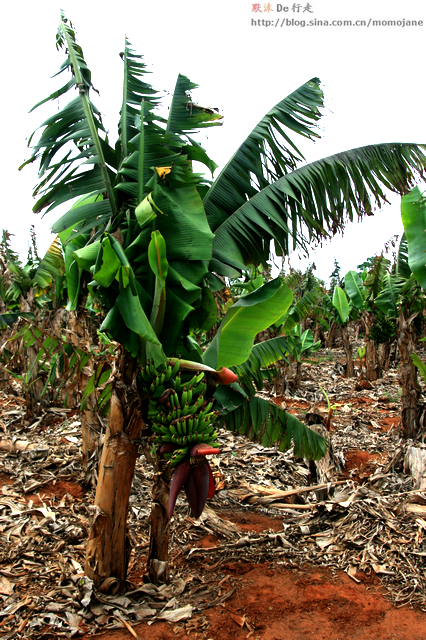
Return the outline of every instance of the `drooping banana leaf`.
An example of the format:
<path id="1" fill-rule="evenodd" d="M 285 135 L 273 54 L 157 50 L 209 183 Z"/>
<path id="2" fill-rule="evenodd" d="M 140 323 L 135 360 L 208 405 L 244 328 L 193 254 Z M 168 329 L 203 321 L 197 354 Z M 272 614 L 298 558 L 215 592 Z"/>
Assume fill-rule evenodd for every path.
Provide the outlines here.
<path id="1" fill-rule="evenodd" d="M 116 204 L 112 184 L 113 173 L 107 165 L 105 153 L 111 158 L 115 155 L 105 139 L 100 139 L 100 131 L 106 135 L 98 111 L 89 98 L 89 93 L 92 87 L 91 74 L 84 59 L 82 48 L 76 43 L 75 34 L 72 26 L 62 14 L 57 37 L 57 46 L 65 48 L 68 57 L 61 67 L 60 73 L 71 71 L 72 79 L 60 89 L 60 93 L 64 94 L 77 87 L 78 95 L 62 109 L 49 118 L 40 126 L 44 128 L 38 142 L 34 145 L 31 157 L 27 162 L 40 161 L 39 172 L 40 180 L 33 195 L 41 196 L 34 207 L 35 213 L 45 209 L 49 211 L 60 204 L 73 198 L 92 193 L 106 193 L 108 197 L 103 200 L 92 201 L 65 215 L 53 227 L 56 232 L 62 231 L 82 221 L 93 224 L 100 217 L 96 224 L 106 226 L 112 215 L 116 213 Z M 56 92 L 37 105 L 41 104 L 47 100 L 57 100 Z M 80 172 L 88 164 L 93 166 L 88 170 Z M 70 144 L 74 145 L 69 151 Z"/>
<path id="2" fill-rule="evenodd" d="M 347 219 L 353 220 L 355 213 L 359 218 L 373 211 L 372 200 L 378 207 L 386 201 L 385 188 L 401 193 L 407 190 L 419 175 L 423 175 L 426 167 L 426 158 L 423 145 L 391 143 L 358 148 L 337 154 L 301 167 L 257 191 L 252 186 L 251 193 L 246 192 L 247 199 L 231 212 L 227 204 L 220 208 L 218 201 L 214 210 L 209 208 L 208 193 L 205 199 L 205 203 L 209 221 L 215 233 L 213 258 L 219 251 L 226 265 L 226 255 L 230 255 L 245 263 L 263 264 L 269 256 L 271 239 L 285 256 L 296 246 L 307 247 L 309 243 L 320 240 L 342 228 Z M 233 201 L 224 190 L 216 192 L 216 200 Z M 234 181 L 236 191 L 240 178 L 236 174 Z"/>
<path id="3" fill-rule="evenodd" d="M 287 334 L 302 320 L 311 316 L 314 310 L 318 305 L 323 296 L 323 292 L 320 286 L 316 286 L 312 290 L 308 291 L 294 303 L 287 315 L 279 319 L 275 324 L 278 326 L 282 325 L 280 329 L 281 332 Z"/>
<path id="4" fill-rule="evenodd" d="M 41 260 L 34 277 L 37 285 L 42 286 L 42 283 L 37 281 L 39 277 L 44 279 L 49 278 L 53 278 L 63 276 L 65 272 L 65 268 L 61 242 L 57 235 Z"/>
<path id="5" fill-rule="evenodd" d="M 0 330 L 4 330 L 11 326 L 16 322 L 22 317 L 24 317 L 33 320 L 34 318 L 34 314 L 29 312 L 20 312 L 18 313 L 6 313 L 0 314 Z"/>
<path id="6" fill-rule="evenodd" d="M 289 343 L 286 337 L 281 336 L 274 338 L 255 344 L 247 360 L 243 363 L 232 368 L 238 377 L 239 383 L 247 393 L 254 395 L 255 390 L 251 381 L 254 381 L 258 390 L 263 388 L 264 375 L 261 371 L 281 360 L 287 361 L 287 356 L 291 350 Z"/>
<path id="7" fill-rule="evenodd" d="M 217 405 L 221 412 L 218 421 L 221 426 L 239 435 L 244 435 L 254 441 L 260 442 L 265 447 L 276 445 L 282 451 L 289 449 L 293 441 L 295 456 L 313 459 L 318 459 L 325 455 L 327 447 L 327 441 L 302 423 L 294 416 L 282 410 L 276 405 L 258 397 L 253 397 L 249 399 L 235 388 L 219 386 L 215 394 Z"/>
<path id="8" fill-rule="evenodd" d="M 319 86 L 320 82 L 318 78 L 313 78 L 274 106 L 261 120 L 234 154 L 219 175 L 204 199 L 204 203 L 211 228 L 215 231 L 237 210 L 249 199 L 273 182 L 296 169 L 298 163 L 305 158 L 290 137 L 294 133 L 311 139 L 320 137 L 316 130 L 316 122 L 322 117 L 319 108 L 323 106 L 323 93 Z"/>
<path id="9" fill-rule="evenodd" d="M 148 258 L 151 269 L 155 276 L 155 287 L 153 303 L 150 322 L 157 336 L 159 335 L 163 326 L 166 304 L 166 280 L 169 266 L 166 254 L 166 244 L 163 237 L 160 232 L 157 230 L 152 232 L 151 242 L 148 247 Z"/>

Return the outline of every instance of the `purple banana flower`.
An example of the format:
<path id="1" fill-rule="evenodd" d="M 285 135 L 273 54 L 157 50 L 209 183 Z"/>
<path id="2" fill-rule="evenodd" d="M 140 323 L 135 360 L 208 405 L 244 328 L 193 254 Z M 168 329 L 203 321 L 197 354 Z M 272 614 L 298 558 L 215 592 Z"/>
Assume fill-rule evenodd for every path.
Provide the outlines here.
<path id="1" fill-rule="evenodd" d="M 171 518 L 179 492 L 184 487 L 193 517 L 198 518 L 201 514 L 204 508 L 207 498 L 213 498 L 215 491 L 215 484 L 211 469 L 205 455 L 220 452 L 216 449 L 207 444 L 198 444 L 191 449 L 190 456 L 190 460 L 185 460 L 176 466 L 173 476 L 170 490 L 169 503 L 169 517 Z"/>

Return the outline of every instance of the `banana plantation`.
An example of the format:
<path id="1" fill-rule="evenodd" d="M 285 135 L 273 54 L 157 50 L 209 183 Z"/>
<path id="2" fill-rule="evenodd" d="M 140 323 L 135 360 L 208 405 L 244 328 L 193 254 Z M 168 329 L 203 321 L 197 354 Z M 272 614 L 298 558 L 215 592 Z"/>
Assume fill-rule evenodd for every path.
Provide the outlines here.
<path id="1" fill-rule="evenodd" d="M 5 638 L 97 637 L 102 638 L 283 638 L 332 637 L 403 637 L 408 624 L 417 638 L 426 635 L 426 582 L 424 576 L 426 513 L 425 383 L 426 202 L 422 193 L 426 167 L 425 144 L 387 143 L 357 148 L 309 163 L 299 149 L 300 141 L 318 139 L 324 97 L 318 77 L 310 79 L 270 109 L 220 171 L 196 138 L 200 130 L 223 124 L 218 110 L 195 103 L 196 84 L 180 74 L 168 105 L 149 82 L 144 59 L 126 38 L 122 52 L 123 78 L 117 140 L 105 132 L 91 73 L 72 24 L 62 13 L 55 44 L 62 57 L 57 90 L 34 106 L 50 103 L 52 113 L 29 138 L 28 156 L 19 169 L 35 162 L 38 170 L 34 211 L 50 215 L 54 240 L 41 257 L 32 231 L 26 263 L 16 254 L 13 237 L 4 228 L 0 243 L 0 444 L 1 628 Z M 313 264 L 305 273 L 293 269 L 272 277 L 271 260 L 299 249 L 314 253 L 322 242 L 386 203 L 389 191 L 399 194 L 404 234 L 343 275 L 336 261 L 329 285 L 316 276 Z"/>

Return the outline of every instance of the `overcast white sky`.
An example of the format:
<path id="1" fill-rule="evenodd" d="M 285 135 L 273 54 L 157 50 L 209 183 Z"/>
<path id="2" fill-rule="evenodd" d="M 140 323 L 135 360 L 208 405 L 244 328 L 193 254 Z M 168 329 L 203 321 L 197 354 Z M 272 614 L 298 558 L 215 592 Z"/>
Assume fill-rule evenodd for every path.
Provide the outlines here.
<path id="1" fill-rule="evenodd" d="M 262 116 L 277 102 L 312 77 L 320 77 L 325 95 L 325 117 L 321 120 L 322 140 L 301 145 L 309 162 L 350 148 L 381 142 L 426 142 L 424 47 L 426 32 L 426 3 L 422 0 L 390 3 L 386 0 L 365 1 L 319 0 L 260 3 L 261 12 L 253 11 L 253 3 L 245 0 L 164 0 L 160 2 L 132 1 L 110 4 L 84 0 L 45 0 L 41 3 L 25 1 L 8 5 L 8 16 L 2 23 L 1 51 L 3 88 L 2 113 L 2 164 L 3 186 L 0 226 L 15 234 L 14 246 L 25 260 L 30 224 L 36 223 L 39 252 L 43 253 L 53 239 L 48 228 L 62 211 L 57 209 L 43 219 L 32 213 L 32 188 L 36 182 L 36 168 L 33 164 L 20 172 L 16 169 L 29 155 L 25 140 L 52 110 L 52 103 L 28 115 L 30 107 L 59 87 L 58 78 L 49 80 L 64 60 L 64 53 L 55 50 L 55 37 L 61 7 L 73 22 L 96 88 L 101 96 L 91 96 L 101 112 L 111 138 L 115 142 L 122 91 L 122 65 L 119 55 L 126 35 L 154 73 L 149 80 L 156 89 L 172 92 L 179 72 L 201 86 L 193 95 L 194 101 L 206 106 L 218 107 L 224 118 L 224 125 L 199 134 L 198 139 L 221 168 Z M 401 231 L 398 197 L 392 197 L 393 204 L 361 223 L 348 226 L 343 238 L 338 237 L 310 256 L 317 266 L 317 276 L 327 279 L 333 269 L 334 257 L 339 261 L 343 274 L 370 256 L 379 253 L 387 239 Z M 289 21 L 332 20 L 423 20 L 422 27 L 302 26 L 282 24 L 282 18 Z M 308 262 L 292 258 L 292 265 L 304 268 Z M 278 19 L 278 26 L 264 26 L 268 20 L 275 24 Z"/>

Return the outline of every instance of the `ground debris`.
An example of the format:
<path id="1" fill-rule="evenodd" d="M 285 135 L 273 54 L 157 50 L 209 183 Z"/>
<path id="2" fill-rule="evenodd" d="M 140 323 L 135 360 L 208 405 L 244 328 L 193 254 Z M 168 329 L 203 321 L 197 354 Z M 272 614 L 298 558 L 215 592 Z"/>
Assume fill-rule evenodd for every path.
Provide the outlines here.
<path id="1" fill-rule="evenodd" d="M 108 595 L 96 592 L 83 570 L 94 488 L 85 486 L 81 462 L 81 436 L 75 411 L 50 410 L 31 424 L 25 424 L 22 399 L 0 394 L 0 406 L 8 409 L 2 413 L 2 441 L 7 444 L 0 448 L 0 629 L 4 637 L 35 638 L 73 637 L 126 628 L 130 638 L 136 624 L 161 620 L 174 624 L 179 632 L 204 631 L 208 624 L 201 612 L 217 607 L 223 609 L 238 591 L 244 564 L 250 567 L 262 565 L 301 567 L 309 565 L 344 570 L 355 585 L 369 576 L 380 578 L 391 600 L 399 605 L 408 604 L 426 611 L 426 587 L 424 573 L 426 558 L 426 491 L 416 487 L 403 462 L 414 443 L 404 443 L 399 434 L 400 406 L 396 401 L 399 387 L 392 371 L 370 389 L 355 390 L 355 381 L 340 377 L 329 361 L 309 365 L 310 380 L 305 380 L 296 397 L 276 397 L 275 401 L 303 420 L 305 413 L 327 416 L 327 404 L 318 384 L 324 388 L 333 407 L 330 436 L 337 465 L 327 470 L 327 482 L 320 482 L 314 466 L 288 452 L 263 447 L 228 432 L 220 431 L 221 453 L 210 460 L 218 493 L 197 521 L 191 518 L 185 498 L 179 495 L 172 524 L 172 583 L 165 588 L 143 583 L 149 534 L 147 517 L 150 511 L 152 470 L 142 453 L 138 461 L 129 508 L 129 533 L 133 546 L 126 594 Z M 252 629 L 247 615 L 233 611 L 227 616 L 236 629 Z"/>

